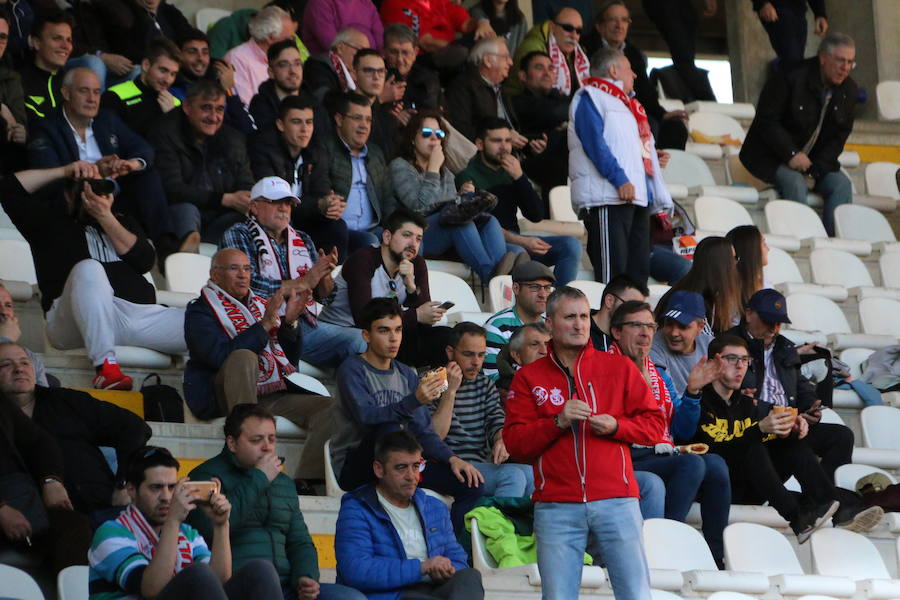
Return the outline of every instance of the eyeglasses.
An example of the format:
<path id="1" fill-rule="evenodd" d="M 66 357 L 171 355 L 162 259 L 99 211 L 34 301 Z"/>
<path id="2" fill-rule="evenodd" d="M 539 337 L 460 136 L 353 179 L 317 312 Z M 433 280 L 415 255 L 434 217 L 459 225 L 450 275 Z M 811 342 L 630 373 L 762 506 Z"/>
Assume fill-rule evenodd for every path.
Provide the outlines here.
<path id="1" fill-rule="evenodd" d="M 363 67 L 359 70 L 365 75 L 371 77 L 384 77 L 386 73 L 386 68 Z"/>
<path id="2" fill-rule="evenodd" d="M 348 47 L 356 51 L 357 51 L 361 49 L 361 47 L 350 44 L 346 42 L 341 42 L 343 45 Z"/>
<path id="3" fill-rule="evenodd" d="M 857 64 L 856 60 L 851 60 L 843 58 L 839 58 L 832 55 L 830 57 L 837 65 L 842 66 L 848 66 L 852 70 L 856 68 Z"/>
<path id="4" fill-rule="evenodd" d="M 628 327 L 644 329 L 652 333 L 658 329 L 658 325 L 655 323 L 648 323 L 636 321 L 628 321 L 621 324 L 622 327 Z"/>
<path id="5" fill-rule="evenodd" d="M 488 52 L 487 55 L 495 56 L 506 60 L 512 61 L 512 56 L 508 53 L 507 53 Z"/>
<path id="6" fill-rule="evenodd" d="M 525 288 L 532 292 L 544 291 L 548 293 L 552 293 L 554 289 L 554 286 L 549 284 L 524 283 L 519 285 Z"/>
<path id="7" fill-rule="evenodd" d="M 633 20 L 629 17 L 609 17 L 604 19 L 605 22 L 610 23 L 616 23 L 631 24 Z"/>
<path id="8" fill-rule="evenodd" d="M 249 265 L 241 265 L 234 264 L 225 266 L 219 265 L 213 267 L 220 270 L 225 270 L 230 273 L 235 274 L 239 272 L 248 273 L 252 273 L 252 267 Z"/>
<path id="9" fill-rule="evenodd" d="M 345 113 L 341 115 L 355 122 L 365 122 L 371 125 L 372 121 L 372 117 L 364 115 L 356 114 L 349 114 Z"/>
<path id="10" fill-rule="evenodd" d="M 443 140 L 446 136 L 446 132 L 441 129 L 435 129 L 424 127 L 421 130 L 421 136 L 427 139 L 432 137 L 432 135 L 436 135 L 439 140 Z"/>
<path id="11" fill-rule="evenodd" d="M 565 32 L 570 33 L 576 33 L 577 35 L 581 35 L 583 31 L 583 28 L 574 26 L 574 25 L 566 23 L 562 23 L 554 22 L 558 27 L 562 28 Z"/>
<path id="12" fill-rule="evenodd" d="M 727 363 L 733 365 L 740 364 L 748 367 L 751 361 L 751 356 L 742 356 L 734 354 L 723 355 L 722 357 Z"/>

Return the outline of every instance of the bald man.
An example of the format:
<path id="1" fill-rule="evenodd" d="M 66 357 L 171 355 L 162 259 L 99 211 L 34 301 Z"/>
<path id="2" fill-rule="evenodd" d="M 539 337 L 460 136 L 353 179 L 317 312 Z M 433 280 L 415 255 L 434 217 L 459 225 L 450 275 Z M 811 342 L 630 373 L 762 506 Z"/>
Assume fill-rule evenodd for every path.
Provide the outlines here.
<path id="1" fill-rule="evenodd" d="M 257 402 L 274 414 L 287 418 L 309 432 L 295 476 L 301 489 L 312 481 L 324 479 L 323 447 L 331 434 L 330 398 L 306 394 L 291 381 L 302 351 L 302 335 L 298 320 L 304 316 L 310 291 L 290 286 L 282 286 L 266 301 L 250 289 L 252 270 L 249 257 L 239 249 L 222 249 L 213 257 L 209 280 L 196 299 L 187 306 L 185 317 L 185 336 L 190 357 L 185 369 L 184 382 L 185 398 L 193 413 L 200 418 L 209 419 L 229 414 L 236 403 Z"/>

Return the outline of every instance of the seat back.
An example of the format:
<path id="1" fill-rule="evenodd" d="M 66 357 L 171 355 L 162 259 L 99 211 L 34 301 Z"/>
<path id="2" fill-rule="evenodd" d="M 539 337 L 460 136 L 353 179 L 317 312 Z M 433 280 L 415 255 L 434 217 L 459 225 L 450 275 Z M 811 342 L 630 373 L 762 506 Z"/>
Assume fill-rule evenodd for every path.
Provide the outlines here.
<path id="1" fill-rule="evenodd" d="M 787 236 L 801 239 L 810 238 L 823 238 L 827 236 L 824 226 L 815 211 L 807 205 L 788 200 L 774 200 L 768 202 L 764 207 L 768 233 Z"/>
<path id="2" fill-rule="evenodd" d="M 480 306 L 470 286 L 462 279 L 450 273 L 435 271 L 428 273 L 430 293 L 432 300 L 441 302 L 450 301 L 456 305 L 450 310 L 454 312 L 481 312 Z"/>
<path id="3" fill-rule="evenodd" d="M 773 284 L 786 283 L 803 283 L 803 278 L 796 263 L 789 253 L 781 249 L 770 246 L 768 256 L 768 263 L 764 268 L 764 276 L 765 280 Z"/>
<path id="4" fill-rule="evenodd" d="M 231 11 L 217 8 L 202 8 L 197 11 L 196 16 L 195 16 L 197 27 L 200 31 L 205 33 L 217 22 L 221 19 L 231 15 Z"/>
<path id="5" fill-rule="evenodd" d="M 820 331 L 826 333 L 852 333 L 846 317 L 836 303 L 826 298 L 809 294 L 798 293 L 790 295 L 786 300 L 789 316 L 792 322 L 792 329 L 807 331 Z"/>
<path id="6" fill-rule="evenodd" d="M 16 281 L 23 281 L 33 285 L 37 283 L 36 273 L 29 244 L 25 240 L 11 239 L 0 239 L 0 256 L 2 260 L 0 264 L 0 279 L 6 279 Z"/>
<path id="7" fill-rule="evenodd" d="M 14 598 L 18 600 L 44 600 L 44 596 L 35 580 L 27 573 L 17 568 L 2 564 L 0 564 L 0 582 L 2 582 L 2 586 L 0 586 L 0 593 L 5 598 Z"/>
<path id="8" fill-rule="evenodd" d="M 883 120 L 900 120 L 900 81 L 888 80 L 877 83 L 876 90 L 876 95 L 879 118 Z"/>
<path id="9" fill-rule="evenodd" d="M 866 298 L 859 302 L 859 315 L 862 331 L 867 334 L 885 334 L 900 338 L 900 301 L 886 298 Z"/>
<path id="10" fill-rule="evenodd" d="M 473 517 L 470 521 L 470 530 L 472 550 L 473 567 L 484 575 L 490 574 L 492 570 L 498 568 L 498 564 L 494 558 L 487 549 L 484 535 L 480 532 L 477 519 Z"/>
<path id="11" fill-rule="evenodd" d="M 716 185 L 712 174 L 703 159 L 693 154 L 684 151 L 669 149 L 670 158 L 663 172 L 665 182 L 669 184 L 682 184 L 690 187 L 702 185 Z"/>
<path id="12" fill-rule="evenodd" d="M 837 285 L 848 288 L 862 286 L 873 286 L 874 284 L 868 270 L 861 260 L 856 256 L 844 251 L 829 249 L 817 249 L 810 252 L 810 262 L 813 281 L 818 284 Z"/>
<path id="13" fill-rule="evenodd" d="M 878 550 L 865 536 L 840 528 L 821 528 L 811 535 L 810 544 L 813 567 L 817 574 L 846 577 L 853 580 L 874 579 L 890 579 L 891 577 Z"/>
<path id="14" fill-rule="evenodd" d="M 727 168 L 727 172 L 730 178 L 730 183 L 733 184 L 749 186 L 760 192 L 769 188 L 772 186 L 751 174 L 741 162 L 738 154 L 728 154 L 725 159 Z"/>
<path id="15" fill-rule="evenodd" d="M 803 574 L 802 568 L 793 549 L 787 539 L 780 532 L 765 526 L 753 523 L 733 523 L 724 530 L 725 560 L 728 571 L 757 572 L 770 576 L 784 574 Z M 765 548 L 765 552 L 760 552 L 760 548 Z"/>
<path id="16" fill-rule="evenodd" d="M 211 258 L 200 254 L 177 252 L 168 256 L 165 261 L 166 276 L 169 290 L 187 293 L 198 294 L 209 278 L 209 273 L 211 266 Z"/>
<path id="17" fill-rule="evenodd" d="M 697 228 L 702 230 L 720 232 L 727 232 L 740 225 L 752 225 L 753 221 L 747 210 L 735 200 L 713 196 L 700 196 L 693 202 Z"/>
<path id="18" fill-rule="evenodd" d="M 89 596 L 89 567 L 81 565 L 67 567 L 58 573 L 57 580 L 57 594 L 58 600 L 88 600 Z"/>
<path id="19" fill-rule="evenodd" d="M 865 362 L 874 351 L 873 349 L 863 348 L 847 348 L 842 351 L 839 356 L 840 360 L 848 365 L 851 375 L 854 379 L 862 376 L 862 363 Z"/>
<path id="20" fill-rule="evenodd" d="M 512 289 L 512 280 L 510 275 L 500 275 L 492 278 L 489 283 L 489 297 L 491 305 L 491 310 L 495 313 L 511 306 L 515 303 L 515 298 Z"/>
<path id="21" fill-rule="evenodd" d="M 572 280 L 568 285 L 584 292 L 588 299 L 591 309 L 597 309 L 601 306 L 602 294 L 606 284 L 599 282 L 587 280 Z"/>
<path id="22" fill-rule="evenodd" d="M 845 425 L 844 421 L 836 411 L 830 408 L 826 407 L 822 407 L 820 421 L 822 423 L 834 424 L 841 425 Z"/>
<path id="23" fill-rule="evenodd" d="M 857 483 L 861 478 L 874 473 L 882 474 L 888 478 L 892 483 L 896 483 L 896 478 L 885 470 L 873 466 L 862 464 L 849 463 L 838 467 L 835 471 L 835 486 L 854 491 Z"/>
<path id="24" fill-rule="evenodd" d="M 896 200 L 900 200 L 900 191 L 897 186 L 896 179 L 896 171 L 900 168 L 900 164 L 887 162 L 873 162 L 866 165 L 865 176 L 867 192 L 869 195 L 890 197 Z"/>
<path id="25" fill-rule="evenodd" d="M 693 570 L 717 570 L 716 564 L 704 539 L 698 530 L 691 526 L 681 522 L 667 519 L 646 519 L 643 525 L 644 548 L 650 569 L 671 569 L 683 572 Z"/>
<path id="26" fill-rule="evenodd" d="M 900 252 L 893 251 L 883 253 L 879 261 L 879 265 L 882 278 L 882 282 L 885 287 L 896 288 L 900 288 Z"/>
<path id="27" fill-rule="evenodd" d="M 860 413 L 860 418 L 863 446 L 870 448 L 878 448 L 894 450 L 900 450 L 900 438 L 897 434 L 900 429 L 900 410 L 891 406 L 876 405 L 865 407 Z"/>
<path id="28" fill-rule="evenodd" d="M 345 492 L 339 485 L 336 474 L 333 468 L 330 452 L 330 439 L 325 442 L 324 449 L 325 482 L 326 492 L 326 496 L 337 498 L 342 497 Z"/>
<path id="29" fill-rule="evenodd" d="M 549 197 L 550 218 L 557 221 L 572 222 L 579 222 L 578 218 L 572 206 L 571 199 L 571 188 L 567 186 L 556 186 L 550 190 Z"/>
<path id="30" fill-rule="evenodd" d="M 706 136 L 710 137 L 729 136 L 733 139 L 743 143 L 746 134 L 738 121 L 729 115 L 713 112 L 706 112 L 700 111 L 692 113 L 689 118 L 689 129 L 691 133 L 699 132 Z"/>
<path id="31" fill-rule="evenodd" d="M 840 205 L 834 210 L 835 228 L 837 237 L 845 239 L 862 240 L 872 242 L 896 242 L 896 237 L 888 221 L 882 213 L 871 207 L 851 203 Z"/>

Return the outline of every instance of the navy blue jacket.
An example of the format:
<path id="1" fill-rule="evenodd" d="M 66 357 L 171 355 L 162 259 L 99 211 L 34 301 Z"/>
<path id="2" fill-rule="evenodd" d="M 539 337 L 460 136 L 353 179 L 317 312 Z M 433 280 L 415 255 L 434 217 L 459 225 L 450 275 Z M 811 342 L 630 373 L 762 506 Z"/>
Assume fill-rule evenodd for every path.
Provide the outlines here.
<path id="1" fill-rule="evenodd" d="M 71 129 L 61 109 L 57 107 L 47 118 L 34 122 L 28 147 L 29 165 L 33 168 L 52 168 L 69 164 L 79 159 L 78 147 Z M 102 108 L 92 122 L 93 132 L 102 155 L 116 154 L 123 159 L 142 158 L 149 167 L 154 157 L 154 151 L 150 144 L 128 127 L 115 112 Z"/>
<path id="2" fill-rule="evenodd" d="M 334 546 L 337 562 L 337 583 L 347 585 L 361 591 L 371 600 L 397 600 L 404 588 L 422 581 L 421 560 L 407 558 L 402 542 L 387 513 L 378 500 L 374 484 L 367 484 L 343 496 L 337 521 Z M 438 499 L 427 495 L 421 489 L 417 489 L 412 499 L 419 516 L 426 542 L 428 557 L 443 556 L 449 559 L 457 570 L 468 568 L 468 557 L 456 539 L 446 505 Z"/>
<path id="3" fill-rule="evenodd" d="M 183 383 L 185 400 L 194 415 L 202 419 L 210 419 L 225 415 L 220 414 L 219 405 L 215 397 L 214 380 L 219 369 L 234 350 L 245 349 L 258 353 L 268 344 L 269 336 L 259 321 L 232 339 L 220 324 L 212 308 L 201 296 L 187 304 L 185 316 L 185 337 L 190 357 L 185 368 Z M 302 349 L 302 338 L 299 327 L 293 328 L 283 323 L 278 332 L 278 339 L 290 363 L 297 366 Z"/>

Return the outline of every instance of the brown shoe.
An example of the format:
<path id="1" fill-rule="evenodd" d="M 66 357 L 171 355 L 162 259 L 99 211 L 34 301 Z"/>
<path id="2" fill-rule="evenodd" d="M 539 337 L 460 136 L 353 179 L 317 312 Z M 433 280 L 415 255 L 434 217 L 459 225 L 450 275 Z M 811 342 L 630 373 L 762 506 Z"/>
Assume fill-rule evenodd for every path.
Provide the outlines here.
<path id="1" fill-rule="evenodd" d="M 185 253 L 198 253 L 201 241 L 201 236 L 199 232 L 194 231 L 186 235 L 181 241 L 178 251 Z"/>
<path id="2" fill-rule="evenodd" d="M 492 277 L 503 275 L 508 275 L 511 271 L 515 263 L 516 255 L 511 252 L 506 252 L 497 263 L 492 274 Z"/>

